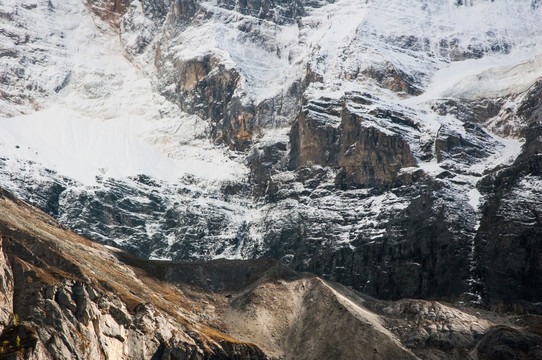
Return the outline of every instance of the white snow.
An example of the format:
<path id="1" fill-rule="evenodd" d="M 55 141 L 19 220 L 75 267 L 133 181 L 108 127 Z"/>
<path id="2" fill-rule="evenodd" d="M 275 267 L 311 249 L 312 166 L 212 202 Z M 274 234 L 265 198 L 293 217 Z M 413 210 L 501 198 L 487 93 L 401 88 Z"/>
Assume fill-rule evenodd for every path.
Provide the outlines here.
<path id="1" fill-rule="evenodd" d="M 538 78 L 542 77 L 542 55 L 533 55 L 533 53 L 523 53 L 515 56 L 509 55 L 487 56 L 481 59 L 472 59 L 450 64 L 448 67 L 444 67 L 435 74 L 426 92 L 417 98 L 413 98 L 409 101 L 417 103 L 434 98 L 456 98 L 467 99 L 494 98 L 506 96 L 510 94 L 516 94 L 526 91 Z"/>
<path id="2" fill-rule="evenodd" d="M 328 82 L 338 79 L 337 72 L 356 73 L 363 69 L 394 67 L 416 78 L 425 89 L 425 94 L 413 101 L 418 103 L 432 98 L 445 97 L 477 98 L 502 96 L 523 91 L 541 75 L 540 57 L 542 50 L 542 7 L 533 7 L 528 1 L 472 1 L 469 6 L 456 6 L 454 1 L 379 0 L 368 2 L 368 9 L 351 10 L 358 15 L 357 35 L 352 39 L 338 43 L 335 48 L 348 46 L 346 53 L 337 51 L 336 64 L 321 71 L 321 75 L 332 76 Z M 350 29 L 352 17 L 342 16 L 327 22 L 345 22 L 344 29 Z M 349 2 L 340 1 L 319 10 L 334 17 L 333 7 Z M 481 51 L 471 59 L 461 60 L 462 52 Z M 333 53 L 325 48 L 333 45 L 334 41 L 327 41 L 323 46 L 322 56 Z M 330 64 L 333 59 L 326 59 L 325 64 Z"/>
<path id="3" fill-rule="evenodd" d="M 155 93 L 148 77 L 127 59 L 115 30 L 92 15 L 80 0 L 69 0 L 55 3 L 55 25 L 55 33 L 62 33 L 62 42 L 65 55 L 54 59 L 63 68 L 45 67 L 32 77 L 48 79 L 52 82 L 51 88 L 57 86 L 58 72 L 62 73 L 64 67 L 69 68 L 69 84 L 57 94 L 52 91 L 47 103 L 42 110 L 27 115 L 0 119 L 0 144 L 3 155 L 15 159 L 36 161 L 44 166 L 85 184 L 94 184 L 96 176 L 119 178 L 143 174 L 167 181 L 176 181 L 181 175 L 190 174 L 211 181 L 229 180 L 244 176 L 246 169 L 243 165 L 230 159 L 223 150 L 210 145 L 206 138 L 207 125 L 198 117 L 185 115 L 174 105 Z"/>
<path id="4" fill-rule="evenodd" d="M 163 180 L 175 182 L 183 174 L 192 174 L 203 178 L 218 179 L 233 178 L 235 169 L 224 163 L 208 161 L 191 156 L 171 158 L 142 139 L 133 128 L 138 124 L 128 118 L 107 121 L 90 119 L 68 109 L 56 105 L 30 115 L 1 119 L 0 124 L 0 141 L 1 153 L 11 159 L 23 159 L 36 161 L 48 168 L 85 184 L 94 184 L 97 176 L 120 178 L 144 174 Z M 190 155 L 204 151 L 198 148 L 193 151 Z"/>
<path id="5" fill-rule="evenodd" d="M 339 57 L 343 55 L 353 37 L 358 27 L 364 20 L 369 10 L 369 6 L 361 1 L 346 1 L 342 0 L 325 6 L 321 8 L 312 10 L 308 18 L 304 19 L 303 23 L 305 30 L 302 34 L 302 39 L 311 45 L 317 52 L 317 62 L 315 70 L 321 74 L 326 74 L 326 76 L 340 77 L 341 74 L 335 72 L 337 66 L 335 63 Z"/>
<path id="6" fill-rule="evenodd" d="M 87 184 L 92 184 L 98 174 L 116 178 L 142 174 L 147 174 L 165 180 L 174 180 L 181 172 L 181 168 L 172 160 L 168 158 L 130 132 L 130 122 L 102 121 L 85 118 L 79 114 L 66 111 L 67 109 L 56 106 L 52 106 L 45 110 L 29 115 L 0 120 L 0 140 L 2 144 L 2 154 L 11 158 L 34 160 L 59 173 Z"/>
<path id="7" fill-rule="evenodd" d="M 206 18 L 189 27 L 174 40 L 175 45 L 171 49 L 177 59 L 188 60 L 202 57 L 206 55 L 212 55 L 216 58 L 228 69 L 235 68 L 243 78 L 238 89 L 238 94 L 244 102 L 257 104 L 282 93 L 297 79 L 302 68 L 300 60 L 300 56 L 303 52 L 297 43 L 298 31 L 297 24 L 278 25 L 214 6 L 209 2 L 204 2 L 200 5 L 213 15 L 210 19 Z M 239 31 L 240 26 L 257 27 L 255 34 Z"/>
<path id="8" fill-rule="evenodd" d="M 467 194 L 469 204 L 473 209 L 478 210 L 480 203 L 481 195 L 478 189 L 474 188 L 470 190 L 469 190 Z"/>

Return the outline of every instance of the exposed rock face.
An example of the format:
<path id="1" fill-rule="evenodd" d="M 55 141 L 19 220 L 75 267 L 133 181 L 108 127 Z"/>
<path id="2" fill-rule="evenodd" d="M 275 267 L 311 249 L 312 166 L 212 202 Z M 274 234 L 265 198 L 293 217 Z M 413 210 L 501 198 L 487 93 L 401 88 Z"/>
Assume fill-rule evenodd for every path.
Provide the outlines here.
<path id="1" fill-rule="evenodd" d="M 122 264 L 105 248 L 92 243 L 65 230 L 55 221 L 2 191 L 0 201 L 2 252 L 2 315 L 1 324 L 2 353 L 10 354 L 11 358 L 40 359 L 68 359 L 76 357 L 88 359 L 147 359 L 152 357 L 186 359 L 263 359 L 267 358 L 256 346 L 236 341 L 206 325 L 194 312 L 195 304 L 188 301 L 178 289 L 148 277 L 142 272 Z"/>
<path id="2" fill-rule="evenodd" d="M 297 274 L 274 260 L 231 261 L 221 260 L 204 263 L 153 262 L 96 244 L 70 232 L 51 218 L 0 190 L 0 264 L 2 272 L 0 279 L 0 357 L 12 359 L 155 359 L 334 359 L 338 358 L 381 359 L 460 359 L 470 354 L 474 360 L 519 356 L 534 359 L 539 358 L 542 339 L 535 318 L 510 318 L 487 312 L 473 314 L 473 308 L 460 310 L 434 302 L 407 300 L 387 302 L 364 297 L 338 284 L 329 283 L 309 274 Z M 517 328 L 508 327 L 513 322 Z"/>
<path id="3" fill-rule="evenodd" d="M 439 103 L 433 105 L 433 110 L 441 115 L 445 115 L 449 113 L 453 114 L 465 122 L 484 122 L 498 115 L 504 104 L 502 99 L 482 99 L 478 101 L 467 102 L 454 100 L 455 99 L 447 99 Z"/>
<path id="4" fill-rule="evenodd" d="M 340 129 L 337 128 L 340 114 L 338 110 L 339 104 L 327 103 L 324 98 L 322 103 L 315 102 L 309 104 L 301 114 L 293 125 L 290 135 L 291 150 L 290 159 L 290 168 L 294 169 L 299 167 L 315 165 L 327 166 L 336 163 L 336 158 L 337 154 L 336 143 L 340 135 Z M 335 122 L 327 121 L 328 118 L 332 118 Z"/>
<path id="5" fill-rule="evenodd" d="M 236 298 L 226 316 L 233 330 L 240 338 L 265 344 L 262 348 L 267 349 L 276 357 L 287 359 L 314 358 L 325 359 L 369 358 L 382 359 L 396 358 L 413 359 L 417 358 L 397 342 L 393 341 L 390 333 L 384 328 L 376 317 L 362 306 L 342 296 L 321 280 L 313 278 L 308 280 L 292 282 L 282 282 L 261 285 L 242 297 Z M 338 347 L 334 345 L 343 342 L 353 344 L 348 347 Z M 314 316 L 321 313 L 325 316 Z M 348 332 L 343 331 L 348 328 Z"/>
<path id="6" fill-rule="evenodd" d="M 384 304 L 370 299 L 365 305 L 383 317 L 387 327 L 400 338 L 403 343 L 420 358 L 425 359 L 536 359 L 540 357 L 540 335 L 526 327 L 517 328 L 516 324 L 522 323 L 521 317 L 515 318 L 508 318 L 487 312 L 474 311 L 467 308 L 458 309 L 435 302 L 415 300 L 404 300 L 389 304 Z"/>
<path id="7" fill-rule="evenodd" d="M 493 172 L 480 183 L 481 190 L 487 193 L 489 200 L 484 206 L 480 229 L 476 237 L 477 249 L 476 255 L 479 260 L 479 272 L 482 280 L 481 287 L 489 306 L 499 308 L 526 307 L 527 311 L 532 310 L 530 305 L 521 301 L 534 302 L 542 296 L 539 290 L 542 285 L 540 281 L 542 252 L 540 250 L 542 235 L 542 222 L 540 216 L 542 209 L 540 205 L 541 195 L 538 184 L 542 175 L 542 145 L 540 141 L 542 133 L 539 113 L 542 106 L 540 95 L 541 86 L 539 81 L 529 92 L 520 106 L 519 114 L 525 121 L 526 140 L 521 153 L 511 167 Z M 510 292 L 512 286 L 516 291 Z"/>
<path id="8" fill-rule="evenodd" d="M 404 334 L 405 337 L 411 337 L 413 342 L 422 345 L 428 341 L 434 341 L 434 345 L 442 347 L 453 347 L 460 345 L 466 348 L 477 341 L 483 334 L 488 329 L 492 326 L 491 322 L 476 317 L 459 311 L 450 307 L 434 302 L 405 300 L 396 303 L 389 307 L 384 309 L 388 314 L 418 322 L 418 326 L 425 328 L 426 332 L 420 331 L 421 338 L 417 339 L 415 332 L 420 329 L 411 330 L 401 329 L 411 334 Z M 436 333 L 436 336 L 431 336 L 432 333 Z M 445 333 L 448 329 L 449 333 Z"/>
<path id="9" fill-rule="evenodd" d="M 127 8 L 130 4 L 131 0 L 89 0 L 88 2 L 93 12 L 97 14 L 98 16 L 116 26 L 118 26 L 120 18 L 125 12 Z"/>
<path id="10" fill-rule="evenodd" d="M 527 124 L 530 124 L 538 122 L 542 119 L 542 80 L 540 80 L 533 85 L 518 109 L 518 114 L 526 120 Z"/>
<path id="11" fill-rule="evenodd" d="M 238 71 L 232 62 L 245 62 L 255 69 L 266 66 L 264 59 L 260 58 L 268 53 L 284 66 L 289 66 L 292 61 L 288 54 L 281 54 L 280 45 L 267 47 L 264 43 L 273 38 L 272 27 L 262 29 L 259 25 L 260 19 L 266 19 L 281 24 L 295 22 L 304 12 L 302 3 L 298 1 L 291 2 L 255 1 L 219 1 L 216 8 L 207 4 L 201 6 L 195 1 L 187 1 L 164 3 L 160 6 L 147 1 L 140 4 L 134 1 L 130 14 L 123 19 L 123 28 L 128 33 L 138 33 L 138 39 L 135 43 L 131 40 L 126 45 L 135 56 L 146 51 L 153 54 L 157 74 L 159 91 L 168 99 L 178 104 L 186 113 L 195 114 L 211 122 L 211 139 L 216 142 L 230 146 L 236 150 L 247 150 L 255 136 L 261 134 L 261 129 L 277 122 L 286 123 L 294 117 L 298 111 L 302 89 L 302 83 L 299 78 L 288 80 L 287 88 L 278 94 L 271 92 L 267 93 L 255 99 L 250 88 L 257 79 L 253 78 L 260 75 Z M 187 33 L 205 22 L 227 22 L 228 13 L 223 11 L 223 8 L 237 11 L 247 17 L 237 18 L 239 34 L 239 42 L 247 45 L 251 50 L 232 49 L 241 53 L 228 56 L 208 50 L 198 50 L 178 56 L 179 43 L 186 42 L 188 47 L 195 46 L 198 36 L 184 38 L 180 30 L 187 29 Z M 141 12 L 153 22 L 143 24 L 148 30 L 148 34 L 139 35 L 139 17 Z M 230 30 L 221 28 L 217 29 L 219 36 L 228 36 Z M 255 58 L 242 59 L 244 55 Z M 173 34 L 179 38 L 172 38 Z"/>
<path id="12" fill-rule="evenodd" d="M 271 144 L 265 144 L 253 148 L 252 152 L 247 159 L 250 170 L 249 182 L 254 186 L 252 194 L 258 198 L 264 198 L 273 199 L 278 190 L 277 185 L 271 176 L 287 169 L 287 150 L 288 146 L 286 142 L 278 141 Z"/>
<path id="13" fill-rule="evenodd" d="M 506 327 L 499 327 L 489 331 L 477 346 L 477 355 L 480 360 L 513 358 L 520 359 L 537 359 L 542 358 L 542 344 L 541 337 Z"/>
<path id="14" fill-rule="evenodd" d="M 9 264 L 3 249 L 2 247 L 1 252 L 1 259 L 0 263 L 2 267 L 1 278 L 0 277 L 1 284 L 0 303 L 1 307 L 0 320 L 0 324 L 3 328 L 7 326 L 10 322 L 11 315 L 13 312 L 13 297 L 10 295 L 13 294 L 13 272 Z"/>
<path id="15" fill-rule="evenodd" d="M 441 163 L 447 160 L 459 160 L 465 162 L 473 162 L 477 159 L 487 156 L 487 153 L 484 153 L 484 149 L 476 144 L 471 143 L 467 140 L 463 139 L 461 135 L 453 132 L 449 133 L 439 131 L 439 132 L 435 141 L 435 146 L 436 158 L 439 163 Z M 489 139 L 490 137 L 482 131 L 480 131 L 480 137 Z M 475 129 L 476 125 L 469 125 Z"/>
<path id="16" fill-rule="evenodd" d="M 387 64 L 382 68 L 369 68 L 363 71 L 362 75 L 373 79 L 383 87 L 396 92 L 400 92 L 412 95 L 418 95 L 422 93 L 420 86 L 413 77 L 397 69 L 391 64 Z M 354 78 L 354 75 L 349 77 Z"/>
<path id="17" fill-rule="evenodd" d="M 416 165 L 408 145 L 399 135 L 387 133 L 370 125 L 365 126 L 363 117 L 351 112 L 348 108 L 346 98 L 342 104 L 330 102 L 325 99 L 310 102 L 293 125 L 290 135 L 291 152 L 290 157 L 290 168 L 295 169 L 308 166 L 317 165 L 340 169 L 335 183 L 342 187 L 373 187 L 390 186 L 395 180 L 400 169 Z"/>
<path id="18" fill-rule="evenodd" d="M 458 359 L 467 357 L 486 332 L 491 329 L 494 325 L 491 321 L 468 314 L 457 309 L 434 302 L 410 300 L 404 300 L 386 306 L 375 304 L 386 317 L 388 327 L 402 339 L 403 343 L 415 352 L 420 358 L 430 359 L 447 358 Z"/>
<path id="19" fill-rule="evenodd" d="M 302 277 L 273 261 L 214 261 L 207 263 L 189 264 L 147 263 L 123 255 L 119 257 L 128 264 L 141 266 L 148 273 L 182 287 L 189 286 L 188 296 L 210 302 L 203 310 L 204 316 L 210 318 L 219 317 L 223 319 L 230 334 L 240 339 L 257 344 L 272 358 L 294 359 L 371 358 L 474 359 L 482 358 L 482 353 L 489 349 L 506 349 L 510 356 L 520 356 L 524 353 L 537 354 L 540 335 L 536 317 L 510 317 L 470 308 L 459 309 L 436 302 L 417 300 L 403 300 L 396 302 L 387 302 L 365 297 L 340 285 L 326 282 L 308 275 Z M 494 331 L 512 332 L 517 335 L 512 342 L 504 337 L 491 338 Z"/>
<path id="20" fill-rule="evenodd" d="M 224 209 L 223 204 L 228 195 L 217 193 L 217 202 L 210 204 L 199 203 L 200 192 L 194 190 L 189 178 L 183 186 L 167 188 L 145 177 L 126 182 L 106 181 L 103 189 L 96 189 L 90 197 L 87 192 L 65 191 L 60 195 L 59 204 L 64 210 L 59 219 L 77 216 L 92 218 L 92 228 L 88 228 L 84 223 L 73 223 L 71 228 L 81 234 L 107 244 L 115 245 L 109 238 L 126 239 L 127 250 L 136 255 L 144 257 L 167 257 L 164 247 L 179 260 L 198 260 L 202 245 L 211 237 L 215 237 L 219 246 L 231 247 L 234 252 L 248 235 L 245 221 L 238 222 L 238 216 L 244 209 L 230 208 Z M 242 186 L 234 184 L 229 191 L 225 183 L 223 193 L 243 194 L 250 192 Z M 168 244 L 168 239 L 183 239 L 183 241 Z M 70 204 L 85 204 L 84 209 Z M 151 232 L 153 241 L 146 241 Z M 184 194 L 182 198 L 173 194 Z M 97 234 L 105 234 L 97 239 Z M 189 257 L 188 253 L 195 255 Z"/>
<path id="21" fill-rule="evenodd" d="M 490 199 L 485 206 L 480 229 L 476 239 L 479 246 L 480 271 L 483 279 L 487 302 L 493 307 L 509 306 L 523 302 L 519 299 L 534 302 L 542 296 L 540 278 L 542 271 L 540 265 L 542 257 L 541 245 L 542 233 L 541 205 L 542 195 L 537 184 L 542 175 L 542 148 L 540 140 L 542 129 L 538 124 L 530 127 L 523 152 L 511 168 L 498 171 L 482 181 L 481 188 L 490 194 Z M 512 286 L 516 291 L 510 292 Z"/>
<path id="22" fill-rule="evenodd" d="M 305 13 L 302 1 L 297 0 L 293 1 L 277 0 L 279 1 L 267 0 L 219 0 L 218 5 L 230 10 L 235 10 L 244 15 L 249 15 L 281 24 L 288 22 L 293 22 Z"/>
<path id="23" fill-rule="evenodd" d="M 229 143 L 230 140 L 243 148 L 246 141 L 250 140 L 254 131 L 254 108 L 247 109 L 242 106 L 238 98 L 233 100 L 234 93 L 240 80 L 240 75 L 233 69 L 227 69 L 209 54 L 201 58 L 191 59 L 186 61 L 172 62 L 175 69 L 173 78 L 168 74 L 161 75 L 169 77 L 166 84 L 172 81 L 175 86 L 174 91 L 164 93 L 167 97 L 180 104 L 183 109 L 189 113 L 194 113 L 205 119 L 220 119 L 212 126 L 211 136 L 220 143 Z M 169 59 L 158 59 L 158 69 L 162 68 L 160 63 Z"/>
<path id="24" fill-rule="evenodd" d="M 341 116 L 342 122 L 338 165 L 344 170 L 340 175 L 345 177 L 337 181 L 342 185 L 362 185 L 376 187 L 383 185 L 390 185 L 395 181 L 400 169 L 415 166 L 415 161 L 410 151 L 409 145 L 399 136 L 395 134 L 387 134 L 373 127 L 364 128 L 362 118 L 345 110 Z"/>

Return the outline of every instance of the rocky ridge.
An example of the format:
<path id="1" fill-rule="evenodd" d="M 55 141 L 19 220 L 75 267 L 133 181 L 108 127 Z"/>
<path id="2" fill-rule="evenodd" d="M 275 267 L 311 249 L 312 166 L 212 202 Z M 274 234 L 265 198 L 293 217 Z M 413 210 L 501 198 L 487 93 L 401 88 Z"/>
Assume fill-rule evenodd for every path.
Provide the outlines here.
<path id="1" fill-rule="evenodd" d="M 21 202 L 2 190 L 1 198 L 2 278 L 2 298 L 4 303 L 2 321 L 2 356 L 9 358 L 41 359 L 102 358 L 116 359 L 177 358 L 184 359 L 257 358 L 266 359 L 265 355 L 254 345 L 239 342 L 218 331 L 197 317 L 196 304 L 185 297 L 181 290 L 147 276 L 140 270 L 128 267 L 117 260 L 113 252 L 72 233 L 51 218 Z"/>

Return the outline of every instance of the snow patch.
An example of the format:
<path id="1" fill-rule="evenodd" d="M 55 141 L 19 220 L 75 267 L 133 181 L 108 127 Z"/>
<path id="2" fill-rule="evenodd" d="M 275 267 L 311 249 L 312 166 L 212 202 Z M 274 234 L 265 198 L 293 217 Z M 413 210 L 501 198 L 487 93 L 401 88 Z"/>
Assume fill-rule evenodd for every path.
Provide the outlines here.
<path id="1" fill-rule="evenodd" d="M 442 97 L 460 98 L 465 99 L 496 98 L 521 93 L 525 91 L 542 76 L 542 55 L 538 55 L 509 65 L 497 65 L 490 67 L 486 67 L 489 61 L 473 61 L 468 64 L 460 64 L 463 66 L 454 66 L 447 69 L 447 74 L 450 78 L 450 81 L 443 81 L 442 84 L 454 84 L 441 93 Z M 514 57 L 501 57 L 503 62 L 510 63 Z M 464 75 L 457 81 L 451 81 L 452 78 L 458 79 L 458 74 Z M 472 73 L 465 77 L 464 73 Z"/>
<path id="2" fill-rule="evenodd" d="M 468 203 L 476 212 L 478 210 L 481 203 L 481 195 L 478 189 L 474 188 L 470 190 L 467 192 Z"/>

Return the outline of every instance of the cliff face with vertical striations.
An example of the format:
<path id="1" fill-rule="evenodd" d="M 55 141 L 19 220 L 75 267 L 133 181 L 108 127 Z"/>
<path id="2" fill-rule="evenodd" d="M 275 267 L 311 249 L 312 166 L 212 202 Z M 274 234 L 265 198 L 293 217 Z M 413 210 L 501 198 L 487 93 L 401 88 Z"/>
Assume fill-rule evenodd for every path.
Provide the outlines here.
<path id="1" fill-rule="evenodd" d="M 347 103 L 344 99 L 340 110 L 335 107 L 340 104 L 327 103 L 323 101 L 309 104 L 306 111 L 300 115 L 292 126 L 290 134 L 290 169 L 304 168 L 316 165 L 339 169 L 336 180 L 336 184 L 342 187 L 373 187 L 392 186 L 402 168 L 415 167 L 416 163 L 408 144 L 400 135 L 383 131 L 373 127 L 365 127 L 363 117 L 348 109 Z M 338 117 L 336 124 L 330 123 L 328 116 L 334 116 Z"/>

